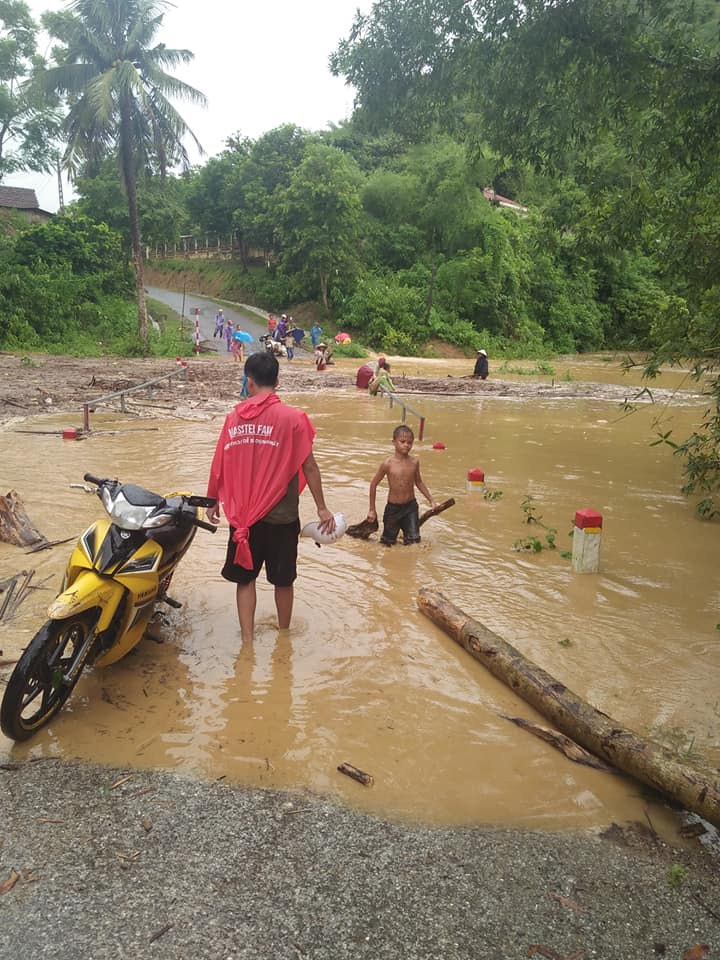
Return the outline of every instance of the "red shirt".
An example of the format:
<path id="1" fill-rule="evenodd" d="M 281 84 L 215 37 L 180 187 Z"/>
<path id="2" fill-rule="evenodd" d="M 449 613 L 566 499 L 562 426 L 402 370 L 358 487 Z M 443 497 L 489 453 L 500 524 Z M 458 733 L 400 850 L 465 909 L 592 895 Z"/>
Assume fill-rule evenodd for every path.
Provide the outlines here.
<path id="1" fill-rule="evenodd" d="M 229 522 L 235 529 L 233 538 L 237 545 L 235 562 L 249 570 L 253 565 L 248 539 L 250 526 L 265 516 L 284 496 L 293 477 L 299 473 L 299 491 L 305 487 L 305 480 L 301 467 L 312 451 L 315 430 L 306 414 L 294 407 L 285 405 L 274 392 L 264 392 L 241 402 L 227 416 L 216 446 L 208 483 L 207 496 L 219 499 Z"/>

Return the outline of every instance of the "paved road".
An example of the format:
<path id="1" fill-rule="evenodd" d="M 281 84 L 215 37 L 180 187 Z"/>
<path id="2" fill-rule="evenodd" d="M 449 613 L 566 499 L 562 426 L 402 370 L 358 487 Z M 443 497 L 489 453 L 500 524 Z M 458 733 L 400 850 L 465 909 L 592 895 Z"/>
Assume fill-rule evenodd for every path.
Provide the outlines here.
<path id="1" fill-rule="evenodd" d="M 201 336 L 204 346 L 219 352 L 226 352 L 226 341 L 213 337 L 215 325 L 215 316 L 219 308 L 217 301 L 187 292 L 184 296 L 184 315 L 188 323 L 189 336 L 191 339 L 196 307 L 199 311 L 198 316 Z M 267 333 L 267 327 L 254 315 L 239 308 L 222 307 L 225 316 L 235 324 L 239 323 L 242 329 L 253 335 L 253 342 L 244 344 L 246 354 L 259 351 L 263 348 L 257 337 Z M 183 293 L 154 287 L 146 287 L 149 296 L 166 304 L 180 315 L 183 310 Z"/>

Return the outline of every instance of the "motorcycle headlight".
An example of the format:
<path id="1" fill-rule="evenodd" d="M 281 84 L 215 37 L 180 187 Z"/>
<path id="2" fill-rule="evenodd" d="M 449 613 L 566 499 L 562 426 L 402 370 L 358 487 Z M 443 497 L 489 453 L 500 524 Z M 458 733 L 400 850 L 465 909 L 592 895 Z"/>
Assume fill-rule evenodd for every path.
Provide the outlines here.
<path id="1" fill-rule="evenodd" d="M 172 522 L 172 517 L 166 513 L 162 513 L 155 516 L 148 517 L 142 525 L 143 528 L 155 528 L 165 526 Z"/>
<path id="2" fill-rule="evenodd" d="M 142 529 L 149 515 L 153 511 L 152 507 L 130 504 L 121 492 L 114 499 L 110 498 L 110 505 L 109 512 L 111 520 L 122 529 L 130 531 L 136 531 Z"/>

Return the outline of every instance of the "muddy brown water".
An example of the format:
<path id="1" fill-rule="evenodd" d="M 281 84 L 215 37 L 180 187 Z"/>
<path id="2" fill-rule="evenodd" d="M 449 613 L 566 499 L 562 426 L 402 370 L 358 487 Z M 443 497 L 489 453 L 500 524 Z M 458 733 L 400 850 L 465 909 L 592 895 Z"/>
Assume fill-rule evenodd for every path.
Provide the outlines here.
<path id="1" fill-rule="evenodd" d="M 433 586 L 616 720 L 713 765 L 720 765 L 720 594 L 717 585 L 720 549 L 717 527 L 697 521 L 680 493 L 680 464 L 663 449 L 647 445 L 655 407 L 623 419 L 615 402 L 422 397 L 410 400 L 427 418 L 426 440 L 416 444 L 424 478 L 437 499 L 455 496 L 456 507 L 425 525 L 420 547 L 384 549 L 376 542 L 342 541 L 322 548 L 301 539 L 294 623 L 287 634 L 276 631 L 271 589 L 260 576 L 257 636 L 252 646 L 241 646 L 232 589 L 219 575 L 227 535 L 200 532 L 176 575 L 173 593 L 185 606 L 168 614 L 160 645 L 148 639 L 118 665 L 84 674 L 68 707 L 27 745 L 13 746 L 0 736 L 0 757 L 73 756 L 125 766 L 160 766 L 198 775 L 276 787 L 307 788 L 382 814 L 439 823 L 500 823 L 552 828 L 578 828 L 649 817 L 657 830 L 670 831 L 670 816 L 630 780 L 579 767 L 499 716 L 503 713 L 543 721 L 416 610 L 417 588 Z M 15 487 L 36 524 L 51 539 L 77 534 L 102 511 L 98 499 L 69 487 L 88 471 L 139 483 L 161 492 L 187 488 L 202 493 L 220 422 L 134 421 L 98 414 L 92 421 L 98 434 L 80 443 L 54 436 L 17 434 L 9 423 L 0 430 L 3 492 Z M 317 427 L 316 454 L 323 472 L 328 505 L 355 523 L 366 515 L 368 480 L 390 448 L 390 435 L 399 415 L 384 400 L 346 391 L 286 397 L 306 409 Z M 48 589 L 34 592 L 11 623 L 0 624 L 3 657 L 17 656 L 44 619 L 44 609 L 58 587 L 71 544 L 28 557 L 15 547 L 0 543 L 0 579 L 31 566 Z M 569 549 L 574 510 L 590 506 L 604 513 L 602 572 L 594 576 L 575 576 L 560 550 Z M 558 550 L 529 555 L 512 549 L 516 540 L 545 531 L 525 524 L 522 500 L 529 494 L 543 523 L 557 531 Z M 679 434 L 693 428 L 703 407 L 693 403 L 664 410 Z M 494 501 L 466 491 L 466 473 L 475 466 L 485 470 L 488 489 L 503 494 Z M 373 774 L 376 784 L 366 789 L 336 772 L 343 760 Z M 42 429 L 64 426 L 67 418 L 43 417 L 22 425 Z M 300 503 L 303 523 L 315 517 L 307 492 Z"/>

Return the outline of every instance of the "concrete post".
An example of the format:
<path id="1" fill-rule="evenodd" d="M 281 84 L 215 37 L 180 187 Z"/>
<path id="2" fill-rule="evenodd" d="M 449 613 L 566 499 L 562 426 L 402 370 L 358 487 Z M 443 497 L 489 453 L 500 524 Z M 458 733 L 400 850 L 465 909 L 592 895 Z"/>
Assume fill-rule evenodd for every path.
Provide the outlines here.
<path id="1" fill-rule="evenodd" d="M 468 471 L 467 476 L 467 492 L 484 492 L 485 486 L 485 473 L 481 470 L 476 468 Z"/>
<path id="2" fill-rule="evenodd" d="M 600 563 L 600 550 L 602 535 L 602 515 L 591 509 L 587 508 L 575 512 L 573 535 L 572 570 L 577 573 L 598 573 Z"/>

